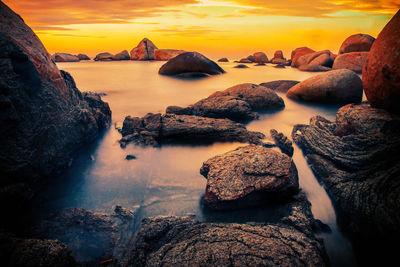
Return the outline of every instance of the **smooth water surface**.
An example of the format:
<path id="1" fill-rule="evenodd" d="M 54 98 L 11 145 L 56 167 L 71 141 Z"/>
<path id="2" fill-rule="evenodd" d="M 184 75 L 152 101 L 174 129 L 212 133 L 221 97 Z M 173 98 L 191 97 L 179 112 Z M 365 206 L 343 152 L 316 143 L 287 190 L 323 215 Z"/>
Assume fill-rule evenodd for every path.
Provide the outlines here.
<path id="1" fill-rule="evenodd" d="M 211 157 L 231 150 L 243 144 L 235 143 L 218 143 L 211 145 L 171 145 L 158 148 L 129 145 L 122 150 L 117 141 L 122 137 L 112 126 L 98 142 L 83 150 L 63 178 L 44 193 L 44 200 L 41 204 L 44 211 L 66 207 L 82 207 L 96 211 L 111 211 L 116 204 L 129 208 L 140 205 L 143 209 L 143 216 L 196 214 L 199 220 L 212 221 L 234 221 L 238 222 L 272 220 L 282 215 L 278 209 L 258 209 L 234 212 L 216 213 L 205 212 L 201 207 L 201 198 L 204 193 L 206 182 L 199 172 L 203 162 Z M 220 64 L 228 73 L 199 80 L 184 80 L 158 75 L 158 70 L 164 62 L 146 62 L 132 61 L 104 62 L 85 61 L 77 63 L 58 63 L 59 68 L 71 73 L 80 91 L 90 91 L 106 93 L 103 99 L 108 102 L 112 110 L 113 124 L 121 124 L 125 116 L 142 116 L 149 112 L 164 112 L 168 105 L 188 106 L 218 90 L 223 90 L 234 85 L 247 82 L 256 84 L 281 79 L 301 81 L 316 74 L 299 71 L 291 68 L 277 69 L 271 65 L 263 66 L 251 66 L 246 69 L 234 69 L 235 63 L 224 63 Z M 351 246 L 338 230 L 335 213 L 330 200 L 322 186 L 317 182 L 299 148 L 295 147 L 294 159 L 299 173 L 300 186 L 306 193 L 311 203 L 314 216 L 330 226 L 333 233 L 322 235 L 333 265 L 340 266 L 353 265 L 354 261 Z M 293 126 L 300 123 L 308 123 L 312 116 L 321 115 L 329 119 L 334 119 L 338 106 L 327 106 L 298 103 L 286 98 L 284 94 L 280 94 L 286 105 L 285 110 L 261 115 L 259 120 L 251 122 L 247 127 L 251 130 L 262 132 L 269 136 L 269 130 L 274 128 L 290 137 Z M 137 156 L 136 160 L 124 160 L 129 153 Z"/>

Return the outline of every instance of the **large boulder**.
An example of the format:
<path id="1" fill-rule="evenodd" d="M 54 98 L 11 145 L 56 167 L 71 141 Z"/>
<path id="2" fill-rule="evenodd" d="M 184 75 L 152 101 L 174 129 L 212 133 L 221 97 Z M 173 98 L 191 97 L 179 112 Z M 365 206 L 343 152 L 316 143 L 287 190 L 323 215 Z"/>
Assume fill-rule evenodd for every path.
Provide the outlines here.
<path id="1" fill-rule="evenodd" d="M 113 60 L 113 56 L 112 54 L 107 52 L 105 52 L 97 54 L 95 58 L 93 59 L 96 61 L 109 61 Z"/>
<path id="2" fill-rule="evenodd" d="M 370 51 L 371 47 L 373 44 L 375 40 L 375 38 L 367 34 L 356 34 L 349 36 L 342 44 L 339 50 L 339 54 L 341 54 L 353 52 L 366 52 Z"/>
<path id="3" fill-rule="evenodd" d="M 329 50 L 324 50 L 322 51 L 315 52 L 307 54 L 306 54 L 297 58 L 293 66 L 296 67 L 300 68 L 302 66 L 316 66 L 328 67 L 328 68 L 332 67 L 335 57 L 334 53 L 333 55 Z M 304 70 L 306 69 L 303 67 L 303 71 Z"/>
<path id="4" fill-rule="evenodd" d="M 296 48 L 296 49 L 292 51 L 291 56 L 291 66 L 294 67 L 298 67 L 297 63 L 297 59 L 304 55 L 310 54 L 315 52 L 315 51 L 307 47 L 299 47 L 301 48 Z"/>
<path id="5" fill-rule="evenodd" d="M 257 52 L 253 54 L 254 60 L 254 62 L 259 63 L 268 63 L 268 58 L 266 54 L 262 52 Z"/>
<path id="6" fill-rule="evenodd" d="M 159 74 L 168 75 L 177 75 L 185 73 L 203 73 L 211 75 L 215 75 L 224 73 L 224 70 L 217 64 L 203 55 L 197 52 L 185 52 L 171 59 L 166 63 L 159 69 Z"/>
<path id="7" fill-rule="evenodd" d="M 79 54 L 76 56 L 80 59 L 78 60 L 90 60 L 90 56 L 89 58 L 86 54 L 79 53 L 81 54 Z"/>
<path id="8" fill-rule="evenodd" d="M 130 55 L 131 60 L 154 60 L 154 52 L 157 48 L 152 41 L 146 38 L 144 38 L 136 47 L 131 50 Z"/>
<path id="9" fill-rule="evenodd" d="M 72 77 L 66 72 L 60 71 L 36 35 L 23 21 L 20 17 L 7 7 L 4 3 L 0 2 L 0 70 L 0 159 L 0 196 L 16 189 L 21 188 L 23 194 L 28 191 L 21 183 L 35 188 L 71 162 L 73 155 L 84 144 L 95 140 L 103 129 L 109 125 L 111 118 L 111 112 L 107 103 L 102 102 L 99 96 L 85 95 L 78 90 Z M 16 203 L 1 200 L 10 208 Z"/>
<path id="10" fill-rule="evenodd" d="M 204 162 L 200 172 L 207 180 L 207 184 L 204 199 L 204 203 L 209 208 L 218 210 L 242 208 L 264 204 L 267 201 L 273 202 L 286 200 L 297 193 L 299 189 L 297 170 L 291 158 L 286 155 L 266 147 L 252 145 L 241 147 L 221 155 L 216 156 Z"/>
<path id="11" fill-rule="evenodd" d="M 65 53 L 55 53 L 53 56 L 55 62 L 77 62 L 81 60 L 76 56 L 71 54 Z"/>
<path id="12" fill-rule="evenodd" d="M 361 73 L 366 60 L 369 53 L 367 52 L 350 52 L 344 54 L 338 55 L 335 59 L 332 69 L 348 69 L 353 71 L 357 73 Z"/>
<path id="13" fill-rule="evenodd" d="M 112 56 L 112 60 L 130 60 L 130 56 L 127 50 L 125 50 Z"/>
<path id="14" fill-rule="evenodd" d="M 324 103 L 356 103 L 361 101 L 363 91 L 362 82 L 359 76 L 352 71 L 345 69 L 335 70 L 314 76 L 307 79 L 292 87 L 287 93 L 287 97 L 299 100 Z"/>
<path id="15" fill-rule="evenodd" d="M 287 80 L 275 80 L 277 81 L 273 81 L 262 83 L 259 85 L 273 90 L 275 90 L 274 91 L 286 93 L 290 88 L 299 83 L 299 81 Z"/>
<path id="16" fill-rule="evenodd" d="M 378 36 L 377 40 L 374 43 L 367 58 L 362 74 L 363 84 L 366 96 L 371 105 L 376 107 L 383 108 L 395 113 L 400 114 L 400 52 L 400 12 L 397 12 L 394 16 L 384 28 Z"/>
<path id="17" fill-rule="evenodd" d="M 169 60 L 185 52 L 184 50 L 168 49 L 155 49 L 154 52 L 154 60 L 165 61 Z"/>

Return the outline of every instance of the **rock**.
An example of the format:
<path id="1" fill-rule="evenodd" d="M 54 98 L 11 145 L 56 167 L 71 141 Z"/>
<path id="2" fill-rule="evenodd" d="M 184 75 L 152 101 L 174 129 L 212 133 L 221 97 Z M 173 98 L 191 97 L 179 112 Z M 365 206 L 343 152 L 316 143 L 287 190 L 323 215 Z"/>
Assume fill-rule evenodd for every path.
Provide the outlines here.
<path id="1" fill-rule="evenodd" d="M 353 52 L 366 52 L 370 51 L 371 47 L 373 44 L 375 40 L 375 38 L 367 34 L 356 34 L 349 36 L 342 44 L 339 50 L 339 54 L 341 54 Z"/>
<path id="2" fill-rule="evenodd" d="M 125 50 L 112 56 L 112 60 L 130 60 L 130 56 L 127 50 Z"/>
<path id="3" fill-rule="evenodd" d="M 315 218 L 314 223 L 312 226 L 314 232 L 317 233 L 332 233 L 332 231 L 330 227 L 326 224 L 321 221 L 322 220 L 316 219 Z"/>
<path id="4" fill-rule="evenodd" d="M 287 92 L 286 96 L 293 99 L 324 103 L 356 103 L 361 101 L 363 92 L 361 78 L 352 71 L 344 69 L 340 70 L 335 70 L 314 76 L 305 80 L 294 86 Z"/>
<path id="5" fill-rule="evenodd" d="M 297 170 L 292 160 L 286 155 L 280 153 L 269 148 L 253 145 L 241 147 L 221 155 L 216 156 L 204 162 L 200 172 L 207 180 L 206 192 L 204 198 L 204 203 L 208 208 L 220 210 L 242 208 L 260 205 L 268 201 L 283 201 L 298 193 L 299 188 L 298 181 Z"/>
<path id="6" fill-rule="evenodd" d="M 320 66 L 322 65 L 310 64 L 304 64 L 306 65 L 301 65 L 298 69 L 302 71 L 315 72 L 324 72 L 332 70 L 330 67 Z"/>
<path id="7" fill-rule="evenodd" d="M 268 58 L 266 54 L 262 52 L 256 52 L 256 54 L 255 52 L 253 56 L 254 58 L 254 62 L 259 63 L 268 63 Z"/>
<path id="8" fill-rule="evenodd" d="M 306 54 L 297 58 L 294 64 L 294 67 L 299 67 L 299 68 L 303 65 L 317 65 L 325 67 L 332 67 L 334 60 L 335 56 L 328 50 L 324 50 L 322 51 Z"/>
<path id="9" fill-rule="evenodd" d="M 271 61 L 272 64 L 276 64 L 284 66 L 287 65 L 287 61 L 284 59 L 277 58 L 279 59 L 273 58 Z"/>
<path id="10" fill-rule="evenodd" d="M 272 81 L 264 83 L 261 83 L 260 85 L 278 92 L 282 92 L 286 93 L 290 88 L 299 83 L 298 81 L 288 80 L 279 80 L 275 81 Z"/>
<path id="11" fill-rule="evenodd" d="M 55 63 L 56 62 L 78 62 L 81 60 L 78 57 L 71 54 L 65 53 L 56 53 L 53 55 Z"/>
<path id="12" fill-rule="evenodd" d="M 138 158 L 134 155 L 127 155 L 126 158 L 126 160 L 132 160 Z"/>
<path id="13" fill-rule="evenodd" d="M 275 143 L 280 149 L 281 151 L 290 157 L 294 156 L 293 155 L 294 150 L 292 144 L 292 142 L 282 133 L 278 133 L 275 129 L 271 129 L 270 132 L 271 136 Z"/>
<path id="14" fill-rule="evenodd" d="M 190 106 L 186 108 L 178 107 L 180 106 L 168 106 L 166 109 L 166 113 L 168 114 L 185 115 L 192 115 L 193 113 L 193 107 Z"/>
<path id="15" fill-rule="evenodd" d="M 301 48 L 296 48 L 296 49 L 292 51 L 291 56 L 291 66 L 294 67 L 298 67 L 297 63 L 297 59 L 304 55 L 310 54 L 315 52 L 315 51 L 307 47 L 299 47 Z"/>
<path id="16" fill-rule="evenodd" d="M 206 73 L 196 72 L 189 72 L 185 73 L 182 73 L 174 76 L 174 77 L 184 79 L 198 79 L 210 77 L 210 75 Z"/>
<path id="17" fill-rule="evenodd" d="M 362 74 L 363 84 L 366 96 L 370 104 L 375 107 L 386 109 L 397 114 L 400 114 L 400 56 L 399 52 L 400 50 L 400 27 L 400 14 L 398 11 L 394 16 L 379 34 L 371 49 L 366 61 Z"/>
<path id="18" fill-rule="evenodd" d="M 288 61 L 284 58 L 283 53 L 281 50 L 279 50 L 274 53 L 274 57 L 271 59 L 271 63 L 274 64 L 284 65 L 283 66 L 283 68 L 286 64 L 288 66 L 290 65 Z M 280 66 L 276 66 L 277 68 L 282 67 Z"/>
<path id="19" fill-rule="evenodd" d="M 348 69 L 353 71 L 357 73 L 361 73 L 366 60 L 369 53 L 367 52 L 351 52 L 349 53 L 342 54 L 338 56 L 337 56 L 334 62 L 332 69 Z"/>
<path id="20" fill-rule="evenodd" d="M 78 60 L 90 60 L 90 56 L 89 58 L 86 54 L 79 54 L 76 56 L 80 59 Z"/>
<path id="21" fill-rule="evenodd" d="M 185 52 L 173 58 L 163 65 L 159 70 L 159 74 L 168 75 L 176 75 L 184 73 L 189 73 L 193 72 L 200 73 L 204 73 L 212 75 L 215 75 L 224 73 L 224 70 L 217 64 L 201 54 L 196 52 Z"/>
<path id="22" fill-rule="evenodd" d="M 281 64 L 278 64 L 273 67 L 275 68 L 286 68 L 285 65 Z"/>
<path id="23" fill-rule="evenodd" d="M 253 66 L 266 66 L 266 64 L 264 63 L 258 63 Z"/>
<path id="24" fill-rule="evenodd" d="M 323 246 L 323 242 L 315 237 L 311 230 L 312 216 L 310 205 L 306 200 L 297 200 L 287 206 L 290 215 L 281 219 L 278 224 L 268 223 L 249 223 L 245 224 L 231 223 L 212 223 L 198 222 L 192 217 L 156 217 L 144 219 L 138 232 L 132 242 L 132 246 L 125 252 L 126 256 L 122 262 L 126 266 L 136 265 L 141 266 L 326 266 L 330 264 Z"/>
<path id="25" fill-rule="evenodd" d="M 240 62 L 237 63 L 253 63 L 253 61 L 252 61 L 247 58 L 244 58 L 238 61 Z"/>
<path id="26" fill-rule="evenodd" d="M 221 58 L 217 61 L 220 62 L 228 62 L 230 61 L 226 58 Z"/>
<path id="27" fill-rule="evenodd" d="M 252 55 L 250 55 L 246 58 L 253 63 L 255 62 L 255 57 Z"/>
<path id="28" fill-rule="evenodd" d="M 17 185 L 26 192 L 30 187 L 34 195 L 38 188 L 68 165 L 76 151 L 81 148 L 83 144 L 94 141 L 103 129 L 108 126 L 111 120 L 111 112 L 107 103 L 102 102 L 99 96 L 98 101 L 92 101 L 78 90 L 72 77 L 66 72 L 59 70 L 38 38 L 19 16 L 7 7 L 4 3 L 0 2 L 0 48 L 0 82 L 1 86 L 0 99 L 0 159 L 1 195 Z M 11 214 L 22 213 L 20 209 L 12 208 L 14 203 L 7 202 L 7 207 L 0 206 L 4 209 L 11 209 L 9 218 L 15 218 Z"/>
<path id="29" fill-rule="evenodd" d="M 308 162 L 319 181 L 323 183 L 335 206 L 340 226 L 352 237 L 355 250 L 359 255 L 362 265 L 367 265 L 397 258 L 396 250 L 391 245 L 400 238 L 400 217 L 398 212 L 400 208 L 400 189 L 399 185 L 400 169 L 400 156 L 398 152 L 400 148 L 400 117 L 381 109 L 373 108 L 369 104 L 363 103 L 358 105 L 350 104 L 339 109 L 334 122 L 318 116 L 312 118 L 309 125 L 297 125 L 293 128 L 292 137 L 295 143 L 303 150 Z"/>
<path id="30" fill-rule="evenodd" d="M 261 140 L 265 138 L 264 134 L 257 132 L 252 132 L 248 131 L 243 124 L 233 122 L 227 119 L 218 119 L 189 115 L 180 115 L 168 114 L 164 115 L 148 113 L 144 118 L 133 117 L 127 116 L 124 121 L 121 133 L 123 137 L 120 141 L 122 147 L 131 142 L 142 145 L 150 145 L 155 146 L 170 143 L 182 143 L 203 142 L 207 143 L 220 141 L 224 141 L 262 144 Z"/>
<path id="31" fill-rule="evenodd" d="M 96 61 L 109 61 L 113 60 L 113 55 L 107 52 L 103 53 L 101 53 L 97 55 L 96 56 L 94 59 Z"/>
<path id="32" fill-rule="evenodd" d="M 185 52 L 184 50 L 168 49 L 155 49 L 154 52 L 154 60 L 165 61 L 169 60 Z"/>
<path id="33" fill-rule="evenodd" d="M 278 51 L 275 51 L 273 59 L 285 59 L 283 55 L 283 52 L 280 50 L 276 50 Z"/>
<path id="34" fill-rule="evenodd" d="M 237 64 L 239 65 L 234 66 L 234 68 L 250 68 L 246 65 L 242 64 Z"/>
<path id="35" fill-rule="evenodd" d="M 154 60 L 154 51 L 159 48 L 157 48 L 153 43 L 153 42 L 146 38 L 144 38 L 136 47 L 131 50 L 130 55 L 131 60 Z"/>

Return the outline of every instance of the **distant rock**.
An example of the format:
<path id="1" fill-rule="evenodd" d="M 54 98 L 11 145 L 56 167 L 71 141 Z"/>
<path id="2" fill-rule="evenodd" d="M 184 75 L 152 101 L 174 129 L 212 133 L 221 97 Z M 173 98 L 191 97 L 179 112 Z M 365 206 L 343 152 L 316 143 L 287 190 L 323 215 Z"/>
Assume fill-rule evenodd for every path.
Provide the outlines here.
<path id="1" fill-rule="evenodd" d="M 253 66 L 266 66 L 266 64 L 264 63 L 258 63 Z"/>
<path id="2" fill-rule="evenodd" d="M 342 44 L 339 50 L 339 54 L 342 54 L 352 52 L 366 52 L 370 51 L 371 47 L 375 40 L 375 38 L 367 34 L 355 34 L 350 36 L 342 43 Z"/>
<path id="3" fill-rule="evenodd" d="M 281 66 L 275 66 L 278 67 L 284 67 L 285 65 L 289 66 L 290 65 L 288 61 L 284 58 L 283 53 L 281 50 L 279 50 L 274 53 L 274 57 L 271 59 L 271 63 L 274 64 L 283 65 Z"/>
<path id="4" fill-rule="evenodd" d="M 165 61 L 169 60 L 185 52 L 184 50 L 168 49 L 155 49 L 154 52 L 154 60 Z"/>
<path id="5" fill-rule="evenodd" d="M 315 52 L 315 51 L 307 47 L 299 47 L 301 48 L 296 48 L 296 49 L 292 51 L 291 56 L 291 66 L 294 67 L 298 67 L 299 65 L 297 63 L 298 58 L 299 58 L 304 55 L 310 54 Z"/>
<path id="6" fill-rule="evenodd" d="M 357 73 L 361 73 L 369 52 L 351 52 L 343 54 L 337 56 L 332 67 L 332 69 L 348 69 L 353 71 Z"/>
<path id="7" fill-rule="evenodd" d="M 221 58 L 217 61 L 220 62 L 229 62 L 228 58 Z"/>
<path id="8" fill-rule="evenodd" d="M 274 57 L 272 58 L 277 59 L 285 59 L 283 55 L 283 54 L 282 50 L 277 50 L 276 52 L 275 50 Z"/>
<path id="9" fill-rule="evenodd" d="M 268 63 L 268 58 L 266 54 L 262 52 L 257 52 L 253 54 L 254 60 L 254 62 L 259 63 Z"/>
<path id="10" fill-rule="evenodd" d="M 213 61 L 209 59 L 203 55 L 197 52 L 185 52 L 171 59 L 166 63 L 159 69 L 159 74 L 168 75 L 176 75 L 186 73 L 190 73 L 194 72 L 197 73 L 203 73 L 213 75 L 221 74 L 225 72 L 220 66 Z"/>
<path id="11" fill-rule="evenodd" d="M 303 64 L 305 65 L 301 65 L 298 69 L 302 71 L 315 72 L 324 72 L 332 70 L 332 68 L 323 66 L 316 64 Z"/>
<path id="12" fill-rule="evenodd" d="M 239 59 L 238 63 L 253 63 L 253 61 L 252 61 L 247 58 L 244 58 L 240 60 Z"/>
<path id="13" fill-rule="evenodd" d="M 204 198 L 204 202 L 209 208 L 218 210 L 244 208 L 263 204 L 267 201 L 283 201 L 298 193 L 299 189 L 297 170 L 291 158 L 286 155 L 265 147 L 253 145 L 241 147 L 234 150 L 212 158 L 204 162 L 200 172 L 207 180 L 206 192 Z"/>
<path id="14" fill-rule="evenodd" d="M 97 55 L 96 56 L 94 59 L 96 61 L 109 61 L 113 60 L 113 55 L 107 52 L 103 52 L 105 53 L 101 53 Z"/>
<path id="15" fill-rule="evenodd" d="M 276 68 L 285 68 L 287 67 L 283 64 L 277 64 L 273 67 Z"/>
<path id="16" fill-rule="evenodd" d="M 243 64 L 239 64 L 235 66 L 233 67 L 235 68 L 249 68 L 247 65 Z"/>
<path id="17" fill-rule="evenodd" d="M 252 55 L 250 55 L 246 58 L 253 63 L 255 62 L 255 57 Z"/>
<path id="18" fill-rule="evenodd" d="M 261 83 L 260 86 L 265 86 L 263 87 L 269 88 L 275 91 L 280 92 L 286 93 L 290 88 L 299 83 L 298 81 L 288 80 L 275 80 L 277 81 L 272 81 L 264 83 Z"/>
<path id="19" fill-rule="evenodd" d="M 90 56 L 89 58 L 86 54 L 79 54 L 76 56 L 80 59 L 78 60 L 90 60 Z"/>
<path id="20" fill-rule="evenodd" d="M 78 62 L 81 60 L 76 56 L 71 54 L 65 53 L 55 53 L 53 56 L 55 62 Z"/>
<path id="21" fill-rule="evenodd" d="M 304 65 L 310 65 L 308 66 L 317 65 L 331 68 L 333 64 L 335 57 L 329 50 L 322 50 L 324 51 L 320 51 L 311 53 L 298 57 L 295 63 L 294 67 L 299 67 L 299 68 Z"/>
<path id="22" fill-rule="evenodd" d="M 271 136 L 275 143 L 280 149 L 281 151 L 290 157 L 294 156 L 293 155 L 294 149 L 292 145 L 292 142 L 282 133 L 280 133 L 274 129 L 271 129 L 270 132 Z"/>
<path id="23" fill-rule="evenodd" d="M 125 50 L 112 56 L 112 60 L 130 60 L 130 56 L 127 50 Z"/>
<path id="24" fill-rule="evenodd" d="M 287 97 L 299 100 L 326 103 L 356 103 L 361 101 L 363 91 L 362 82 L 358 75 L 352 71 L 345 69 L 340 70 L 335 70 L 327 72 L 328 73 L 319 74 L 307 79 L 292 87 L 287 93 Z"/>
<path id="25" fill-rule="evenodd" d="M 146 38 L 144 38 L 136 47 L 131 50 L 130 55 L 131 60 L 154 60 L 154 51 L 159 48 L 157 48 L 153 43 L 153 42 Z"/>
<path id="26" fill-rule="evenodd" d="M 369 102 L 372 106 L 386 109 L 395 113 L 400 114 L 400 37 L 400 12 L 397 12 L 394 16 L 383 29 L 374 43 L 367 58 L 362 74 L 363 83 L 366 96 Z"/>

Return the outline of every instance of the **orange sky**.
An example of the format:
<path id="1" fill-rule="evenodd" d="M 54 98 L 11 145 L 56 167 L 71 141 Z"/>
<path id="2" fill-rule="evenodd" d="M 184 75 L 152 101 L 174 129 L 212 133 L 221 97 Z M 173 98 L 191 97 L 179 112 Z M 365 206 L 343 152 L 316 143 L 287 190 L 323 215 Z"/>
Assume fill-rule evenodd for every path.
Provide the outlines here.
<path id="1" fill-rule="evenodd" d="M 58 52 L 83 53 L 93 56 L 101 52 L 117 53 L 125 49 L 129 51 L 144 37 L 151 39 L 159 48 L 173 48 L 191 51 L 195 50 L 215 58 L 224 56 L 233 57 L 243 57 L 256 51 L 265 51 L 270 58 L 274 51 L 279 49 L 284 51 L 286 57 L 290 57 L 290 51 L 296 47 L 307 46 L 316 50 L 329 49 L 336 53 L 340 45 L 347 36 L 357 33 L 366 33 L 375 37 L 400 7 L 400 0 L 364 0 L 360 1 L 346 0 L 316 0 L 312 1 L 298 0 L 279 1 L 273 0 L 149 0 L 4 0 L 6 4 L 23 17 L 26 23 L 34 29 L 50 53 Z"/>

